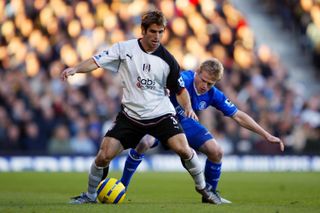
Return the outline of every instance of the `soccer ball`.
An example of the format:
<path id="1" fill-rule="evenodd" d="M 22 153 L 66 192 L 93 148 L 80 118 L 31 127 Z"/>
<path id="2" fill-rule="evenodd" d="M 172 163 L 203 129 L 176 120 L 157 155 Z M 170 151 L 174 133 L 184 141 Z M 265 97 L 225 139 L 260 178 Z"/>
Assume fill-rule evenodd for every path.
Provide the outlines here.
<path id="1" fill-rule="evenodd" d="M 126 195 L 126 190 L 124 185 L 118 180 L 114 178 L 106 178 L 100 182 L 97 188 L 97 196 L 100 203 L 117 204 L 123 202 L 124 199 Z"/>

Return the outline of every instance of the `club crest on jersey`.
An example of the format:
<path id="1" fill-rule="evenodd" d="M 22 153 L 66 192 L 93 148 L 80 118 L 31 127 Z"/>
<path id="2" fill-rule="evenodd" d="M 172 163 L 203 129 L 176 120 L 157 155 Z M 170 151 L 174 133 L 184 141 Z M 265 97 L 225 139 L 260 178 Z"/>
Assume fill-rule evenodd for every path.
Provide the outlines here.
<path id="1" fill-rule="evenodd" d="M 141 78 L 140 75 L 137 79 L 137 84 L 136 82 L 137 87 L 143 90 L 149 89 L 154 90 L 155 88 L 155 81 L 148 78 L 147 79 Z"/>
<path id="2" fill-rule="evenodd" d="M 151 65 L 149 64 L 143 64 L 143 71 L 147 73 L 149 73 L 151 70 Z"/>
<path id="3" fill-rule="evenodd" d="M 233 107 L 235 105 L 228 99 L 226 99 L 225 101 L 225 105 L 226 103 L 229 107 Z"/>
<path id="4" fill-rule="evenodd" d="M 202 110 L 207 108 L 207 103 L 205 101 L 201 101 L 199 104 L 199 110 Z"/>

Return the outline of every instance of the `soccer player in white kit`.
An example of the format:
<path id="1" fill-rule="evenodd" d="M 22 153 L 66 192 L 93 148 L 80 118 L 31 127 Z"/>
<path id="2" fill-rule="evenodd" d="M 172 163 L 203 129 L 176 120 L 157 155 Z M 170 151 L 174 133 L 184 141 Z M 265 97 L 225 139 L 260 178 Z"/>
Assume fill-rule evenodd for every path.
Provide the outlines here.
<path id="1" fill-rule="evenodd" d="M 180 124 L 175 115 L 175 110 L 166 93 L 166 89 L 169 89 L 171 94 L 175 94 L 180 105 L 184 108 L 186 116 L 196 119 L 197 118 L 191 106 L 190 99 L 187 91 L 184 87 L 183 82 L 180 78 L 180 68 L 174 57 L 159 43 L 161 39 L 166 26 L 166 19 L 160 11 L 151 11 L 143 15 L 141 24 L 142 38 L 130 40 L 113 44 L 110 48 L 77 65 L 77 66 L 65 69 L 61 74 L 62 80 L 66 80 L 71 75 L 78 73 L 86 73 L 101 67 L 112 72 L 118 73 L 121 77 L 123 89 L 122 106 L 122 110 L 119 112 L 112 128 L 108 130 L 101 144 L 100 149 L 89 171 L 88 190 L 79 196 L 72 198 L 71 204 L 95 203 L 97 195 L 96 189 L 103 176 L 104 170 L 107 170 L 111 160 L 125 149 L 131 148 L 135 148 L 143 136 L 147 134 L 151 135 L 158 139 L 180 156 L 183 162 L 184 167 L 188 170 L 194 181 L 196 190 L 211 203 L 215 203 L 215 195 L 206 186 L 202 167 L 194 150 L 190 148 L 187 142 L 186 137 Z"/>

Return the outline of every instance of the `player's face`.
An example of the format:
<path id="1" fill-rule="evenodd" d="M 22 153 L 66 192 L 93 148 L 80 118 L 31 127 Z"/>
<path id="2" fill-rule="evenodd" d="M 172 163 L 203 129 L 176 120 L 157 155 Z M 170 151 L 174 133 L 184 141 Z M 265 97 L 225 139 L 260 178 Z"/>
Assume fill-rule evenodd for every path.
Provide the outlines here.
<path id="1" fill-rule="evenodd" d="M 199 94 L 203 94 L 209 91 L 209 89 L 216 84 L 217 80 L 206 71 L 198 71 L 195 77 L 195 85 L 196 89 Z"/>
<path id="2" fill-rule="evenodd" d="M 151 24 L 147 29 L 148 30 L 142 29 L 143 38 L 141 40 L 142 45 L 146 52 L 151 52 L 155 50 L 159 47 L 164 31 L 164 27 L 160 25 L 155 24 Z"/>

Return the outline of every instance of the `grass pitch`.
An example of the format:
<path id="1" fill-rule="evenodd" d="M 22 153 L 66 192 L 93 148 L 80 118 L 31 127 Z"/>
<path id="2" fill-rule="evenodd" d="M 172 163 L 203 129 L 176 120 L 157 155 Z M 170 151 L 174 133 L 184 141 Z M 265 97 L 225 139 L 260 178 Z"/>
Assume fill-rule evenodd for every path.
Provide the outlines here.
<path id="1" fill-rule="evenodd" d="M 118 205 L 97 204 L 75 205 L 68 204 L 69 198 L 77 195 L 86 189 L 87 174 L 83 173 L 40 173 L 25 172 L 21 173 L 0 173 L 0 213 L 15 212 L 23 213 L 26 212 L 38 213 L 49 212 L 75 212 L 80 213 L 95 212 L 130 213 L 153 212 L 181 212 L 186 213 L 219 212 L 249 212 L 270 213 L 291 212 L 289 213 L 300 212 L 320 212 L 320 173 L 237 173 L 229 172 L 223 173 L 219 186 L 222 196 L 232 201 L 233 204 L 219 206 L 201 203 L 200 197 L 194 189 L 193 182 L 187 173 L 163 173 L 149 172 L 137 173 L 133 178 L 124 202 Z M 120 173 L 110 172 L 109 177 L 120 178 Z"/>

